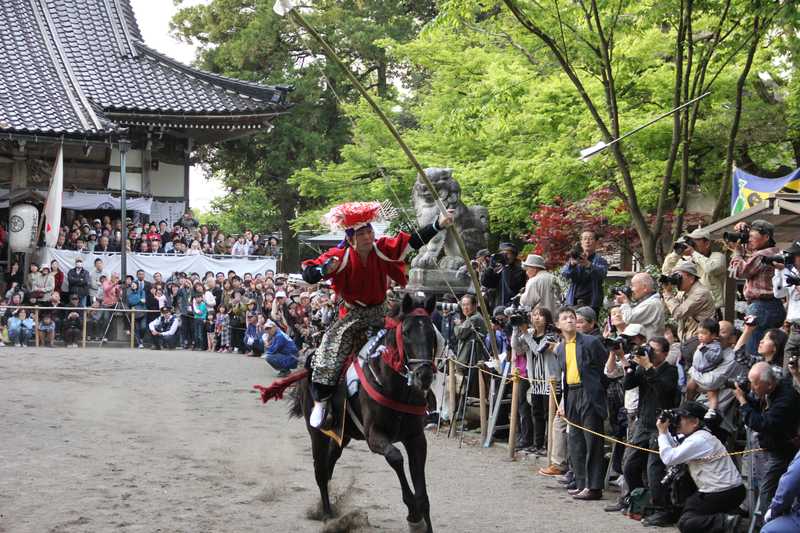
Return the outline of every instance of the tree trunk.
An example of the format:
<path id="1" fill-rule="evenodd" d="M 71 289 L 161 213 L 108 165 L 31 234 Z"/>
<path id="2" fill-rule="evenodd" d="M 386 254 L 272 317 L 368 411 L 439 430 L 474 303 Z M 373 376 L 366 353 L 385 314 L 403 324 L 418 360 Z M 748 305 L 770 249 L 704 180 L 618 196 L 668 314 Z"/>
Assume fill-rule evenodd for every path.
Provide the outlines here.
<path id="1" fill-rule="evenodd" d="M 756 50 L 760 41 L 760 18 L 756 16 L 753 22 L 753 33 L 752 40 L 744 66 L 737 81 L 735 108 L 734 115 L 729 132 L 726 154 L 726 160 L 723 177 L 717 202 L 712 215 L 712 221 L 718 221 L 727 211 L 734 160 L 734 151 L 739 128 L 742 111 L 744 87 L 751 68 Z"/>
<path id="2" fill-rule="evenodd" d="M 296 234 L 290 226 L 290 221 L 296 217 L 296 209 L 297 205 L 295 194 L 291 191 L 285 191 L 285 194 L 281 195 L 279 201 L 278 208 L 281 215 L 280 227 L 282 242 L 282 248 L 281 269 L 283 273 L 299 272 L 299 242 Z"/>

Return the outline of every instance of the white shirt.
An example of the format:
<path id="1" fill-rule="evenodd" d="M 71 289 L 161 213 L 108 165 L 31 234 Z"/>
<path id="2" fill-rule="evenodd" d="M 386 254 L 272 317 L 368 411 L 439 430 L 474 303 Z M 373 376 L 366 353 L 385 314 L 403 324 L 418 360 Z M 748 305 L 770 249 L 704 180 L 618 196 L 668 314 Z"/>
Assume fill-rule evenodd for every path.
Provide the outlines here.
<path id="1" fill-rule="evenodd" d="M 180 320 L 178 317 L 174 317 L 174 320 L 169 330 L 160 334 L 163 336 L 170 336 L 175 334 L 180 324 Z M 149 323 L 149 328 L 152 334 L 158 330 L 156 328 L 163 317 L 159 316 L 154 320 Z"/>
<path id="2" fill-rule="evenodd" d="M 659 453 L 662 462 L 667 466 L 682 464 L 687 464 L 690 475 L 701 493 L 717 493 L 734 488 L 742 484 L 742 479 L 740 474 L 724 446 L 715 436 L 706 430 L 696 430 L 679 445 L 672 435 L 661 432 L 658 437 Z"/>
<path id="3" fill-rule="evenodd" d="M 776 298 L 787 298 L 788 300 L 786 321 L 791 322 L 800 322 L 800 286 L 790 286 L 786 285 L 785 274 L 800 277 L 800 275 L 794 267 L 787 265 L 783 270 L 775 270 L 772 280 L 773 286 L 773 293 Z"/>
<path id="4" fill-rule="evenodd" d="M 653 293 L 646 298 L 638 302 L 633 306 L 629 303 L 624 303 L 620 307 L 625 324 L 640 324 L 644 330 L 644 336 L 648 339 L 664 335 L 666 317 L 665 308 L 658 293 Z"/>

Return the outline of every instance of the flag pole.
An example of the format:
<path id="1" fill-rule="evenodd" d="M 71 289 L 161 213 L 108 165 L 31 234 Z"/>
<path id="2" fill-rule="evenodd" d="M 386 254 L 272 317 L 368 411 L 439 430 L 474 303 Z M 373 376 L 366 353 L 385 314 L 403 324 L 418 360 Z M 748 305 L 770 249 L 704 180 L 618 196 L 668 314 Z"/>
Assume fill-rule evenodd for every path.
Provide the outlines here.
<path id="1" fill-rule="evenodd" d="M 289 14 L 293 21 L 308 32 L 317 43 L 321 46 L 327 57 L 339 67 L 370 106 L 389 131 L 417 172 L 420 178 L 433 197 L 440 213 L 447 214 L 446 208 L 433 184 L 427 176 L 423 168 L 392 122 L 378 105 L 364 86 L 360 81 L 338 56 L 334 50 L 316 30 L 298 11 L 290 0 L 278 0 L 274 9 L 279 15 Z M 473 267 L 464 242 L 455 227 L 451 225 L 446 229 L 456 243 L 462 257 L 473 285 L 479 305 L 480 310 L 487 327 L 491 324 L 491 313 L 483 296 L 477 274 Z M 499 363 L 499 355 L 495 335 L 489 335 L 493 356 Z"/>

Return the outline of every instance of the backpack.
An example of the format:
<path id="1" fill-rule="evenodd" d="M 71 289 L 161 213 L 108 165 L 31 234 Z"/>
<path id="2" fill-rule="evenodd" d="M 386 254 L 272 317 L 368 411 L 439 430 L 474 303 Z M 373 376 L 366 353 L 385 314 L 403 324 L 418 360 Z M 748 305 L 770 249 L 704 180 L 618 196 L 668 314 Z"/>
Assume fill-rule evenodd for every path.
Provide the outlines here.
<path id="1" fill-rule="evenodd" d="M 647 488 L 636 488 L 628 495 L 626 503 L 627 504 L 625 514 L 633 519 L 638 520 L 647 515 L 652 513 L 652 502 L 649 489 Z"/>

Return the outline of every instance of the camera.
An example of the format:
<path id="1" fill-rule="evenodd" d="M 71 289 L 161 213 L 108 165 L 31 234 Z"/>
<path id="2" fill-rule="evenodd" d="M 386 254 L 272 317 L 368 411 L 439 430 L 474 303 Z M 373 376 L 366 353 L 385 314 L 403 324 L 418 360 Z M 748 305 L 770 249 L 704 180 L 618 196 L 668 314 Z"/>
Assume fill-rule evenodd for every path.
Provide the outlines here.
<path id="1" fill-rule="evenodd" d="M 683 255 L 687 247 L 695 248 L 695 240 L 688 236 L 684 236 L 679 239 L 675 242 L 673 246 L 673 250 L 679 255 Z"/>
<path id="2" fill-rule="evenodd" d="M 681 286 L 682 278 L 681 274 L 676 272 L 672 274 L 666 275 L 662 275 L 658 278 L 658 282 L 662 285 L 669 285 L 677 287 Z"/>
<path id="3" fill-rule="evenodd" d="M 723 232 L 723 240 L 726 242 L 731 243 L 746 244 L 749 240 L 749 236 L 750 228 L 746 226 L 742 231 L 734 232 Z"/>
<path id="4" fill-rule="evenodd" d="M 491 261 L 493 265 L 505 265 L 506 263 L 507 258 L 505 252 L 500 251 L 502 252 L 497 252 L 491 256 Z"/>
<path id="5" fill-rule="evenodd" d="M 645 344 L 640 346 L 635 347 L 632 352 L 632 355 L 636 357 L 648 357 L 652 361 L 654 354 L 654 350 L 649 344 Z"/>
<path id="6" fill-rule="evenodd" d="M 632 298 L 632 291 L 631 287 L 624 285 L 618 285 L 610 287 L 609 292 L 612 298 L 619 294 L 624 294 L 628 299 Z"/>
<path id="7" fill-rule="evenodd" d="M 659 422 L 665 422 L 676 423 L 681 416 L 673 409 L 664 409 L 657 413 Z"/>
<path id="8" fill-rule="evenodd" d="M 626 340 L 622 337 L 617 336 L 613 337 L 603 338 L 602 342 L 605 347 L 610 350 L 621 350 L 625 351 L 627 344 Z"/>
<path id="9" fill-rule="evenodd" d="M 770 266 L 774 263 L 787 264 L 791 264 L 793 260 L 793 255 L 784 252 L 776 255 L 768 256 L 762 256 L 761 261 L 762 259 L 763 264 Z"/>
<path id="10" fill-rule="evenodd" d="M 571 249 L 569 253 L 569 258 L 573 260 L 577 261 L 581 259 L 583 255 L 583 250 L 581 246 L 577 245 Z"/>
<path id="11" fill-rule="evenodd" d="M 513 306 L 505 309 L 503 314 L 509 318 L 509 323 L 512 327 L 516 327 L 530 323 L 529 311 L 527 308 L 518 306 Z"/>
<path id="12" fill-rule="evenodd" d="M 686 474 L 687 470 L 687 466 L 684 464 L 679 464 L 668 467 L 665 474 L 660 483 L 663 485 L 670 485 L 677 480 L 681 478 Z"/>
<path id="13" fill-rule="evenodd" d="M 450 302 L 437 302 L 436 307 L 440 310 L 447 313 L 457 312 L 459 308 L 459 304 Z"/>
<path id="14" fill-rule="evenodd" d="M 750 389 L 750 383 L 746 376 L 741 376 L 736 378 L 729 378 L 725 380 L 724 387 L 726 389 L 735 389 L 737 385 L 746 395 Z"/>
<path id="15" fill-rule="evenodd" d="M 796 286 L 800 285 L 800 277 L 789 274 L 785 274 L 785 279 L 786 285 L 791 286 Z"/>

